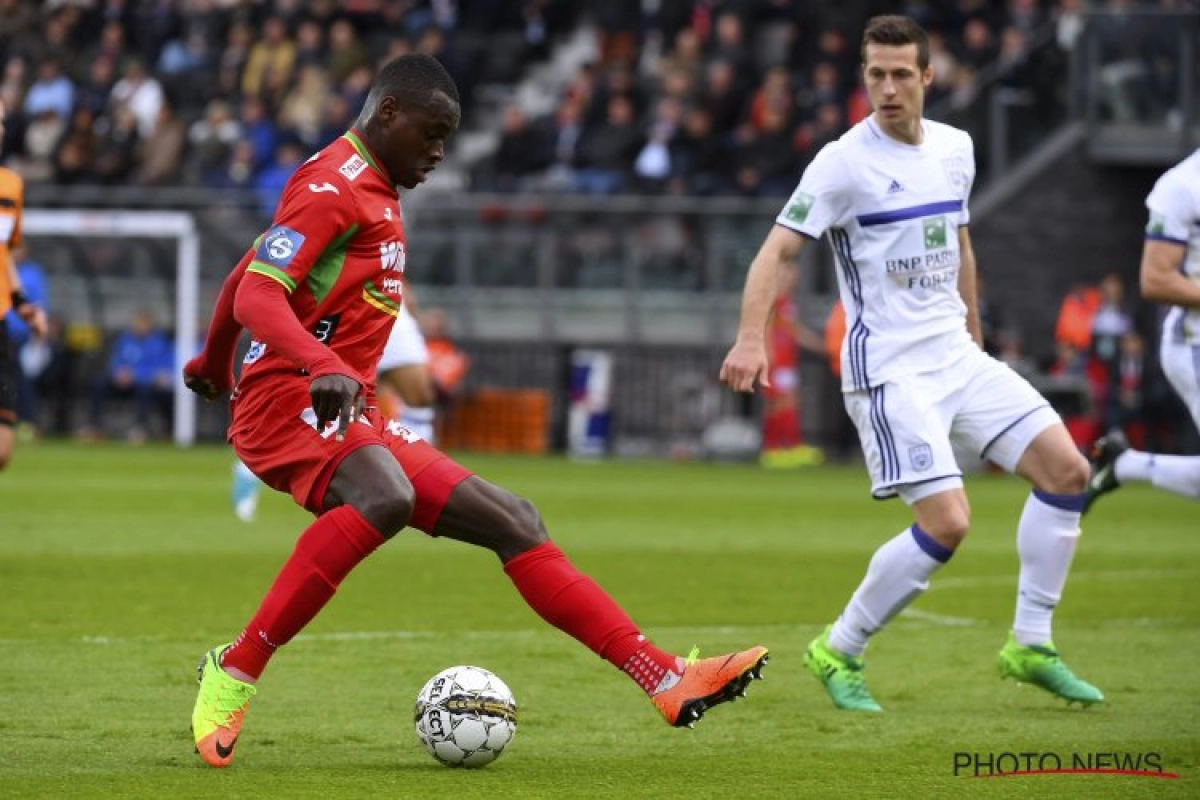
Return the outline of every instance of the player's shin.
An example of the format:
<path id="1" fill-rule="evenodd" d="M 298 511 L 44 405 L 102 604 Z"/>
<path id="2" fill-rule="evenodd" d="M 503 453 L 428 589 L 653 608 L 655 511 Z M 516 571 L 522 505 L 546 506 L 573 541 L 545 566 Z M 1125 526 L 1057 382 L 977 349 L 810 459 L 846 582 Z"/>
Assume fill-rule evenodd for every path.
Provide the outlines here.
<path id="1" fill-rule="evenodd" d="M 626 672 L 649 693 L 653 692 L 666 674 L 676 668 L 676 658 L 649 643 L 626 612 L 592 579 L 578 570 L 554 543 L 546 541 L 509 560 L 503 567 L 517 589 L 532 609 L 547 622 L 575 638 L 595 653 Z"/>
<path id="2" fill-rule="evenodd" d="M 1079 519 L 1086 495 L 1055 495 L 1034 489 L 1027 500 L 1018 525 L 1017 543 L 1020 562 L 1018 593 L 1013 631 L 1016 641 L 1022 645 L 1045 645 L 1052 641 L 1051 618 L 1063 590 L 1079 537 Z"/>
<path id="3" fill-rule="evenodd" d="M 873 556 L 866 575 L 843 612 L 830 629 L 828 643 L 834 649 L 848 656 L 860 656 L 864 651 L 870 637 L 927 589 L 930 576 L 948 561 L 954 551 L 939 543 L 915 523 L 880 547 Z"/>
<path id="4" fill-rule="evenodd" d="M 250 623 L 222 658 L 222 666 L 234 676 L 251 682 L 257 679 L 276 650 L 294 637 L 320 612 L 349 572 L 386 540 L 354 507 L 345 505 L 326 513 L 313 522 L 300 537 L 292 554 L 282 568 Z"/>

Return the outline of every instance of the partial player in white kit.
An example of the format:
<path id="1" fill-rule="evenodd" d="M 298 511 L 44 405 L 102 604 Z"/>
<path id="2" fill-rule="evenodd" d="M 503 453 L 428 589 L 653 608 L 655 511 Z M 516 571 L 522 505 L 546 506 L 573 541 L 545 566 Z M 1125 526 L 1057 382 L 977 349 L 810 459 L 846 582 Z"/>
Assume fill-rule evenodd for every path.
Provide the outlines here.
<path id="1" fill-rule="evenodd" d="M 951 442 L 964 445 L 1034 485 L 1018 524 L 1019 590 L 1012 636 L 1000 652 L 1000 675 L 1038 686 L 1066 700 L 1090 704 L 1103 700 L 1100 690 L 1072 674 L 1051 643 L 1051 617 L 1061 595 L 1076 545 L 1089 468 L 1055 411 L 1023 378 L 982 351 L 967 203 L 975 171 L 972 141 L 966 132 L 922 118 L 924 94 L 933 77 L 926 33 L 906 16 L 881 16 L 869 20 L 862 43 L 863 77 L 875 112 L 820 152 L 808 168 L 748 270 L 737 339 L 721 367 L 721 379 L 737 391 L 751 391 L 770 380 L 763 332 L 782 266 L 795 259 L 806 242 L 828 234 L 837 257 L 839 289 L 849 320 L 841 356 L 845 403 L 859 433 L 876 499 L 898 496 L 910 505 L 917 521 L 877 550 L 859 587 L 837 620 L 809 645 L 804 661 L 839 709 L 881 711 L 863 680 L 863 654 L 870 638 L 928 587 L 931 575 L 947 562 L 969 530 L 970 510 Z"/>
<path id="2" fill-rule="evenodd" d="M 1160 346 L 1160 362 L 1165 375 L 1187 407 L 1196 426 L 1200 430 L 1200 149 L 1161 176 L 1145 201 L 1149 212 L 1140 267 L 1140 288 L 1145 299 L 1173 306 L 1164 320 Z M 1142 481 L 1186 497 L 1200 500 L 1200 456 L 1174 456 L 1132 450 L 1122 433 L 1114 430 L 1092 445 L 1093 474 L 1089 484 L 1087 508 L 1099 497 L 1130 481 Z"/>
<path id="3" fill-rule="evenodd" d="M 400 424 L 434 445 L 435 392 L 429 366 L 429 355 L 424 336 L 409 306 L 412 301 L 406 293 L 405 302 L 401 307 L 377 369 L 379 383 L 390 387 L 398 396 L 404 405 L 396 419 Z"/>

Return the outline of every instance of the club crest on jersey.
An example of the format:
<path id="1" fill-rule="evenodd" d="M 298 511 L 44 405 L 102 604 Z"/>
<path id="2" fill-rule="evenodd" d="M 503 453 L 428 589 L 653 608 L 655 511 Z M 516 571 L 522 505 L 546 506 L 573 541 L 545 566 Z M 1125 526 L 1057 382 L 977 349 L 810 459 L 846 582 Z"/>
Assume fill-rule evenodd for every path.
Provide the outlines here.
<path id="1" fill-rule="evenodd" d="M 403 242 L 388 242 L 379 245 L 381 262 L 381 269 L 385 271 L 391 270 L 403 273 L 405 268 L 405 251 Z"/>
<path id="2" fill-rule="evenodd" d="M 355 153 L 342 164 L 339 168 L 339 172 L 349 180 L 353 181 L 367 168 L 367 164 L 361 156 Z"/>
<path id="3" fill-rule="evenodd" d="M 909 454 L 910 462 L 914 470 L 921 472 L 928 470 L 933 464 L 933 456 L 931 447 L 926 444 L 920 444 L 909 447 Z"/>
<path id="4" fill-rule="evenodd" d="M 302 234 L 286 226 L 279 225 L 273 228 L 263 237 L 255 256 L 256 260 L 285 270 L 306 239 Z"/>
<path id="5" fill-rule="evenodd" d="M 969 180 L 966 162 L 960 155 L 945 159 L 941 160 L 941 165 L 945 177 L 958 197 L 965 198 L 969 185 Z"/>

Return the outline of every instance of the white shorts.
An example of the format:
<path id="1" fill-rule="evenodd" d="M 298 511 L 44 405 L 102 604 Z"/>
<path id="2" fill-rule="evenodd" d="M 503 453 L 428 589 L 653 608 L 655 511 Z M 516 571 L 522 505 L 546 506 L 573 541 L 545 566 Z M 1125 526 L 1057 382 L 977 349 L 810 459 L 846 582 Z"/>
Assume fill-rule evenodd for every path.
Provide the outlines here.
<path id="1" fill-rule="evenodd" d="M 1003 363 L 972 347 L 963 356 L 945 367 L 845 394 L 846 409 L 856 425 L 872 483 L 871 493 L 877 500 L 899 496 L 909 505 L 929 496 L 962 486 L 962 471 L 953 451 L 956 444 L 1012 473 L 1029 444 L 1043 431 L 1062 421 L 1046 400 L 1023 378 Z"/>
<path id="2" fill-rule="evenodd" d="M 1172 332 L 1163 336 L 1160 351 L 1160 358 L 1162 369 L 1172 386 L 1186 405 L 1198 429 L 1200 429 L 1200 346 L 1188 344 L 1177 340 Z"/>
<path id="3" fill-rule="evenodd" d="M 394 323 L 390 336 L 379 362 L 378 371 L 382 372 L 406 366 L 428 364 L 429 356 L 424 337 L 411 313 L 402 305 Z"/>

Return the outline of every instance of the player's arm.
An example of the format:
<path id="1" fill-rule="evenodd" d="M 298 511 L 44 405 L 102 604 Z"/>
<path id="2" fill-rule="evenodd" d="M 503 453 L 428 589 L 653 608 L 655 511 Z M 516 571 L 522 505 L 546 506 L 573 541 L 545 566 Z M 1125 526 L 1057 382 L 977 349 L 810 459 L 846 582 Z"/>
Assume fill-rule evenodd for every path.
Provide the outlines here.
<path id="1" fill-rule="evenodd" d="M 340 420 L 339 438 L 362 407 L 364 378 L 351 369 L 333 350 L 305 329 L 290 302 L 290 294 L 301 286 L 328 246 L 351 231 L 356 223 L 355 203 L 350 187 L 337 172 L 322 172 L 314 183 L 311 173 L 302 168 L 292 178 L 285 189 L 272 227 L 264 234 L 238 286 L 234 306 L 234 317 L 253 334 L 254 338 L 311 376 L 310 391 L 319 429 L 334 419 Z M 341 191 L 316 191 L 333 181 Z"/>
<path id="2" fill-rule="evenodd" d="M 213 400 L 231 390 L 234 382 L 233 365 L 237 345 L 242 329 L 234 314 L 235 297 L 246 268 L 253 255 L 252 249 L 239 262 L 226 278 L 218 295 L 202 351 L 184 366 L 184 382 L 187 387 L 208 400 Z"/>
<path id="3" fill-rule="evenodd" d="M 736 341 L 721 367 L 720 379 L 736 391 L 751 392 L 757 384 L 769 386 L 768 369 L 765 341 L 766 331 L 784 268 L 798 257 L 806 241 L 805 235 L 778 224 L 770 231 L 752 262 L 748 272 L 743 293 L 740 319 Z"/>
<path id="4" fill-rule="evenodd" d="M 1140 286 L 1142 295 L 1146 300 L 1192 308 L 1200 308 L 1200 285 L 1183 274 L 1181 269 L 1187 250 L 1185 243 L 1162 239 L 1158 240 L 1148 238 L 1144 244 L 1140 268 Z"/>
<path id="5" fill-rule="evenodd" d="M 983 344 L 982 330 L 978 305 L 977 280 L 977 266 L 968 228 L 964 225 L 958 228 L 960 260 L 958 283 L 958 290 L 967 310 L 966 319 L 967 329 L 972 338 L 982 350 Z"/>

